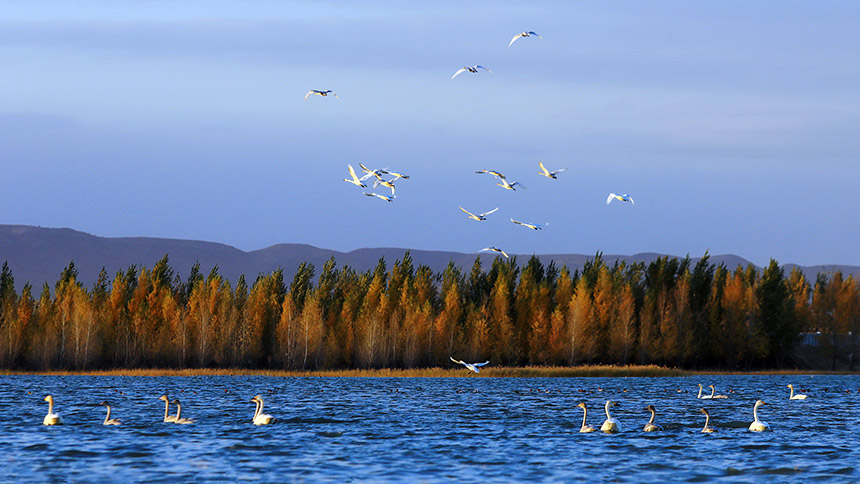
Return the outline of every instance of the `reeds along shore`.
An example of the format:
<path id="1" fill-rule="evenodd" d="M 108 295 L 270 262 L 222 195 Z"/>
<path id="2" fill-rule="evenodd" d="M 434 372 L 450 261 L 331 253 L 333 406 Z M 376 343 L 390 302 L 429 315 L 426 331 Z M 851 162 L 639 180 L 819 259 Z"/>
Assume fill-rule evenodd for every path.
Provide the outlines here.
<path id="1" fill-rule="evenodd" d="M 504 376 L 502 366 L 519 375 L 533 367 L 575 367 L 581 365 L 655 365 L 678 368 L 705 368 L 725 371 L 791 367 L 790 356 L 803 331 L 834 335 L 860 332 L 860 293 L 855 279 L 838 274 L 820 275 L 813 285 L 796 269 L 787 276 L 774 260 L 762 272 L 752 266 L 729 269 L 709 263 L 707 254 L 700 260 L 661 258 L 650 263 L 607 265 L 599 254 L 578 272 L 543 264 L 534 256 L 520 267 L 515 259 L 496 258 L 486 271 L 479 257 L 467 273 L 452 265 L 438 274 L 423 266 L 415 267 L 408 252 L 389 269 L 381 259 L 375 269 L 361 273 L 328 260 L 317 277 L 314 266 L 302 263 L 288 283 L 282 270 L 260 275 L 250 286 L 242 276 L 234 285 L 213 269 L 205 276 L 196 265 L 184 281 L 171 269 L 166 255 L 150 269 L 132 266 L 110 279 L 104 270 L 92 289 L 81 286 L 73 262 L 65 269 L 53 289 L 45 283 L 37 300 L 28 284 L 18 293 L 7 264 L 0 273 L 0 368 L 25 371 L 172 368 L 220 368 L 317 372 L 395 368 L 424 375 L 450 368 L 449 356 L 468 361 L 491 360 L 488 376 Z M 821 356 L 836 358 L 838 352 L 859 350 L 826 343 L 832 339 L 822 338 Z M 549 372 L 591 371 L 559 368 Z"/>

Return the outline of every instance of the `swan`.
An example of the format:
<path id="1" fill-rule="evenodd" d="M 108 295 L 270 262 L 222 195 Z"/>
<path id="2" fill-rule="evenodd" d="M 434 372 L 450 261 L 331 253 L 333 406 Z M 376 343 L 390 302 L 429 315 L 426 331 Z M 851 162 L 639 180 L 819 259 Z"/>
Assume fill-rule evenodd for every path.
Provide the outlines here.
<path id="1" fill-rule="evenodd" d="M 551 179 L 557 179 L 557 174 L 567 170 L 567 168 L 564 168 L 550 172 L 543 164 L 542 162 L 539 162 L 539 166 L 542 171 L 537 173 L 541 175 Z"/>
<path id="2" fill-rule="evenodd" d="M 712 391 L 710 396 L 707 398 L 716 399 L 726 399 L 729 397 L 726 395 L 715 395 L 715 386 L 713 385 L 709 385 L 709 387 Z"/>
<path id="3" fill-rule="evenodd" d="M 510 183 L 505 179 L 504 178 L 500 178 L 500 183 L 497 183 L 497 186 L 499 186 L 505 189 L 510 190 L 516 191 L 516 186 L 520 186 L 524 189 L 527 189 L 526 188 L 523 184 L 518 182 Z"/>
<path id="4" fill-rule="evenodd" d="M 353 184 L 361 188 L 365 188 L 368 186 L 363 183 L 357 176 L 353 167 L 348 163 L 348 168 L 351 178 L 346 178 L 342 180 Z"/>
<path id="5" fill-rule="evenodd" d="M 491 72 L 490 69 L 480 65 L 476 65 L 472 66 L 465 66 L 455 72 L 451 79 L 455 78 L 460 74 L 467 71 L 471 73 L 477 73 L 479 69 L 483 69 L 487 71 L 487 72 Z"/>
<path id="6" fill-rule="evenodd" d="M 601 427 L 601 431 L 608 433 L 615 433 L 620 432 L 620 428 L 619 424 L 617 420 L 611 417 L 609 408 L 612 406 L 616 406 L 618 404 L 608 399 L 605 406 L 606 419 Z"/>
<path id="7" fill-rule="evenodd" d="M 632 198 L 628 194 L 618 195 L 614 193 L 610 193 L 607 199 L 606 203 L 609 204 L 613 200 L 618 200 L 624 202 L 629 202 L 634 205 L 635 205 L 635 203 Z"/>
<path id="8" fill-rule="evenodd" d="M 175 423 L 180 424 L 191 424 L 195 422 L 191 419 L 185 418 L 181 418 L 181 404 L 178 399 L 174 399 L 171 403 L 175 404 L 177 407 L 177 411 Z"/>
<path id="9" fill-rule="evenodd" d="M 531 37 L 529 36 L 534 36 L 540 39 L 542 39 L 542 37 L 535 32 L 533 31 L 525 31 L 518 34 L 513 37 L 509 44 L 509 48 L 513 43 L 520 38 Z"/>
<path id="10" fill-rule="evenodd" d="M 396 177 L 394 178 L 404 179 L 408 179 L 411 177 L 408 175 L 402 174 L 400 173 L 387 170 L 380 170 L 380 173 L 386 174 Z"/>
<path id="11" fill-rule="evenodd" d="M 500 179 L 505 179 L 506 177 L 505 175 L 497 171 L 493 170 L 488 170 L 485 169 L 476 171 L 474 173 L 481 174 L 485 173 L 490 174 Z"/>
<path id="12" fill-rule="evenodd" d="M 331 90 L 324 90 L 326 91 L 319 90 L 315 90 L 311 89 L 304 97 L 306 101 L 310 95 L 316 95 L 324 97 L 328 96 L 328 94 L 332 94 L 333 96 L 339 100 L 339 98 L 336 93 L 335 93 Z"/>
<path id="13" fill-rule="evenodd" d="M 588 433 L 593 432 L 597 429 L 586 424 L 587 414 L 587 407 L 585 402 L 580 402 L 576 407 L 582 408 L 584 412 L 583 417 L 583 421 L 582 426 L 579 433 Z"/>
<path id="14" fill-rule="evenodd" d="M 705 407 L 699 410 L 702 413 L 706 416 L 706 419 L 705 424 L 701 431 L 703 433 L 712 433 L 717 432 L 715 428 L 709 426 L 709 424 L 710 416 L 708 411 Z"/>
<path id="15" fill-rule="evenodd" d="M 159 397 L 159 400 L 163 400 L 165 403 L 165 413 L 164 417 L 163 422 L 168 423 L 176 423 L 177 416 L 173 415 L 169 415 L 169 406 L 170 402 L 166 394 Z"/>
<path id="16" fill-rule="evenodd" d="M 537 224 L 527 223 L 515 220 L 516 219 L 510 218 L 511 222 L 531 229 L 536 230 L 535 231 L 543 229 L 543 225 L 549 225 L 547 224 Z"/>
<path id="17" fill-rule="evenodd" d="M 361 163 L 359 163 L 360 170 L 365 174 L 358 179 L 362 182 L 371 177 L 375 177 L 378 180 L 382 180 L 382 176 L 383 170 L 378 170 L 370 169 Z"/>
<path id="18" fill-rule="evenodd" d="M 698 384 L 699 390 L 697 398 L 700 399 L 710 399 L 713 397 L 709 396 L 703 396 L 702 394 L 703 386 L 702 384 Z"/>
<path id="19" fill-rule="evenodd" d="M 272 423 L 276 420 L 273 416 L 266 414 L 262 414 L 263 406 L 263 400 L 261 395 L 256 395 L 251 401 L 256 403 L 257 407 L 253 419 L 253 425 L 267 425 Z"/>
<path id="20" fill-rule="evenodd" d="M 492 246 L 490 246 L 477 251 L 480 252 L 490 251 L 499 253 L 506 258 L 510 258 L 506 252 L 499 248 Z"/>
<path id="21" fill-rule="evenodd" d="M 52 395 L 47 395 L 44 399 L 44 401 L 47 401 L 49 405 L 48 414 L 44 418 L 43 425 L 60 425 L 64 423 L 61 417 L 57 414 L 53 412 L 53 407 L 54 401 Z"/>
<path id="22" fill-rule="evenodd" d="M 373 184 L 374 188 L 375 188 L 380 185 L 384 186 L 390 189 L 391 189 L 391 195 L 394 196 L 395 194 L 395 186 L 393 182 L 397 179 L 395 178 L 389 181 L 381 180 L 375 180 Z"/>
<path id="23" fill-rule="evenodd" d="M 651 417 L 648 423 L 644 426 L 643 431 L 648 432 L 657 431 L 664 430 L 660 425 L 654 424 L 654 422 L 656 415 L 656 411 L 654 405 L 649 405 L 644 408 L 651 412 Z"/>
<path id="24" fill-rule="evenodd" d="M 790 395 L 790 400 L 803 400 L 808 398 L 808 396 L 804 394 L 794 394 L 794 389 L 792 384 L 787 385 L 791 392 Z"/>
<path id="25" fill-rule="evenodd" d="M 396 196 L 393 195 L 389 197 L 389 196 L 384 195 L 375 193 L 371 193 L 363 192 L 365 196 L 374 197 L 376 197 L 380 199 L 388 202 L 392 202 Z"/>
<path id="26" fill-rule="evenodd" d="M 119 425 L 121 424 L 120 420 L 116 419 L 110 419 L 111 412 L 111 408 L 109 402 L 104 401 L 99 405 L 105 406 L 107 410 L 107 414 L 103 423 L 103 425 Z"/>
<path id="27" fill-rule="evenodd" d="M 757 413 L 758 408 L 762 405 L 766 405 L 766 403 L 761 400 L 757 400 L 754 406 L 754 421 L 750 424 L 749 429 L 751 431 L 757 431 L 755 432 L 770 430 L 770 428 L 768 424 L 759 420 Z"/>
<path id="28" fill-rule="evenodd" d="M 490 211 L 486 212 L 476 215 L 468 211 L 460 206 L 460 210 L 468 214 L 468 218 L 478 221 L 482 221 L 486 220 L 486 216 L 495 212 L 500 208 L 497 207 Z"/>
<path id="29" fill-rule="evenodd" d="M 463 361 L 454 359 L 453 357 L 449 356 L 450 360 L 454 362 L 463 365 L 470 370 L 475 373 L 479 373 L 481 367 L 489 363 L 488 361 L 481 363 L 467 363 Z"/>

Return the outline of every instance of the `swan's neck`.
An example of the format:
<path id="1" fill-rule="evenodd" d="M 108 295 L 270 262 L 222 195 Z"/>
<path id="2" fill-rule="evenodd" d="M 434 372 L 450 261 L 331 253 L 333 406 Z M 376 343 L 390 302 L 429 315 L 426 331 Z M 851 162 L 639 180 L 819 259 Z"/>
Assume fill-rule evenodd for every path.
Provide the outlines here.
<path id="1" fill-rule="evenodd" d="M 706 420 L 705 424 L 704 429 L 707 429 L 709 426 L 709 421 L 710 417 L 709 414 L 706 414 Z"/>
<path id="2" fill-rule="evenodd" d="M 699 386 L 699 391 L 697 397 L 697 398 L 701 398 L 702 394 L 702 388 L 703 387 Z"/>
<path id="3" fill-rule="evenodd" d="M 177 402 L 176 404 L 177 408 L 177 416 L 176 414 L 177 422 L 180 418 L 181 410 L 181 404 Z"/>
<path id="4" fill-rule="evenodd" d="M 259 400 L 255 400 L 256 406 L 256 407 L 254 415 L 254 419 L 255 421 L 260 414 L 261 414 L 262 410 L 262 402 Z"/>
<path id="5" fill-rule="evenodd" d="M 758 416 L 757 415 L 757 410 L 759 406 L 760 405 L 755 405 L 754 408 L 754 421 L 758 422 L 759 420 Z"/>
<path id="6" fill-rule="evenodd" d="M 105 420 L 105 424 L 110 420 L 111 408 L 110 406 L 106 406 L 107 410 L 107 412 Z"/>
<path id="7" fill-rule="evenodd" d="M 611 417 L 609 408 L 610 406 L 608 402 L 605 406 L 605 411 L 607 419 L 607 420 L 611 419 Z"/>
<path id="8" fill-rule="evenodd" d="M 583 408 L 584 413 L 583 416 L 583 420 L 582 427 L 584 428 L 586 427 L 587 413 L 587 409 L 585 408 Z"/>
<path id="9" fill-rule="evenodd" d="M 165 400 L 165 421 L 169 416 L 169 401 Z"/>
<path id="10" fill-rule="evenodd" d="M 715 394 L 715 387 L 711 387 L 712 392 L 711 393 L 711 398 L 713 398 Z"/>
<path id="11" fill-rule="evenodd" d="M 654 410 L 651 410 L 651 417 L 648 423 L 649 423 L 649 425 L 653 424 L 655 419 L 656 413 Z"/>
<path id="12" fill-rule="evenodd" d="M 790 390 L 790 398 L 791 400 L 794 396 L 794 391 L 793 386 L 789 386 Z"/>
<path id="13" fill-rule="evenodd" d="M 53 414 L 53 400 L 50 400 L 48 401 L 49 405 L 49 410 L 48 414 L 50 415 Z"/>

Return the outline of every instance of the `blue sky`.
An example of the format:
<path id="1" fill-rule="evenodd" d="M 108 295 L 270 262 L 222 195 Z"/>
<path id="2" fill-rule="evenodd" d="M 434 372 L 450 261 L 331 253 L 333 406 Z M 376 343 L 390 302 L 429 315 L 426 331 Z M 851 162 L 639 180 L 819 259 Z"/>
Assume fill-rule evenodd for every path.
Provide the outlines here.
<path id="1" fill-rule="evenodd" d="M 150 236 L 219 241 L 250 251 L 286 241 L 346 251 L 363 247 L 399 247 L 470 252 L 492 244 L 512 253 L 603 253 L 738 254 L 758 263 L 860 264 L 856 187 L 860 184 L 860 36 L 856 28 L 860 2 L 765 1 L 412 2 L 152 1 L 9 1 L 0 3 L 0 150 L 2 223 L 68 227 L 104 236 Z M 391 204 L 361 195 L 361 190 L 341 181 L 358 162 L 412 175 L 397 184 L 397 199 Z M 483 168 L 499 170 L 528 188 L 514 193 L 500 189 L 489 176 L 473 174 Z M 537 176 L 539 160 L 551 169 L 568 168 L 556 181 Z M 457 205 L 478 213 L 501 207 L 483 223 L 468 220 Z M 484 64 L 494 72 L 450 76 L 463 65 Z M 604 203 L 608 192 L 629 193 L 637 204 Z M 341 98 L 302 98 L 309 89 L 333 89 Z M 510 223 L 509 218 L 550 225 L 538 233 Z M 514 33 L 531 29 L 543 35 L 507 45 Z"/>

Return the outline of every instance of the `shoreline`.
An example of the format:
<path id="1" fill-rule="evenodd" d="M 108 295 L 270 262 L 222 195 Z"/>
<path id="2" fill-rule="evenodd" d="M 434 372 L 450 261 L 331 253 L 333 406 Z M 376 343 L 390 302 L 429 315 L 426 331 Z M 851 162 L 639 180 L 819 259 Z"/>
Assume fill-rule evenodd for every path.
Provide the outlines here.
<path id="1" fill-rule="evenodd" d="M 545 378 L 596 377 L 606 378 L 615 377 L 683 377 L 704 375 L 858 375 L 860 372 L 839 371 L 801 370 L 789 369 L 783 370 L 731 371 L 709 370 L 687 370 L 649 365 L 643 366 L 605 366 L 550 367 L 501 367 L 487 368 L 477 374 L 461 368 L 385 369 L 298 371 L 284 370 L 218 369 L 119 369 L 78 371 L 66 370 L 44 371 L 30 371 L 0 370 L 0 376 L 26 375 L 49 376 L 97 376 L 152 377 L 179 376 L 185 377 L 214 376 L 316 377 L 387 378 L 512 378 L 541 377 Z"/>

